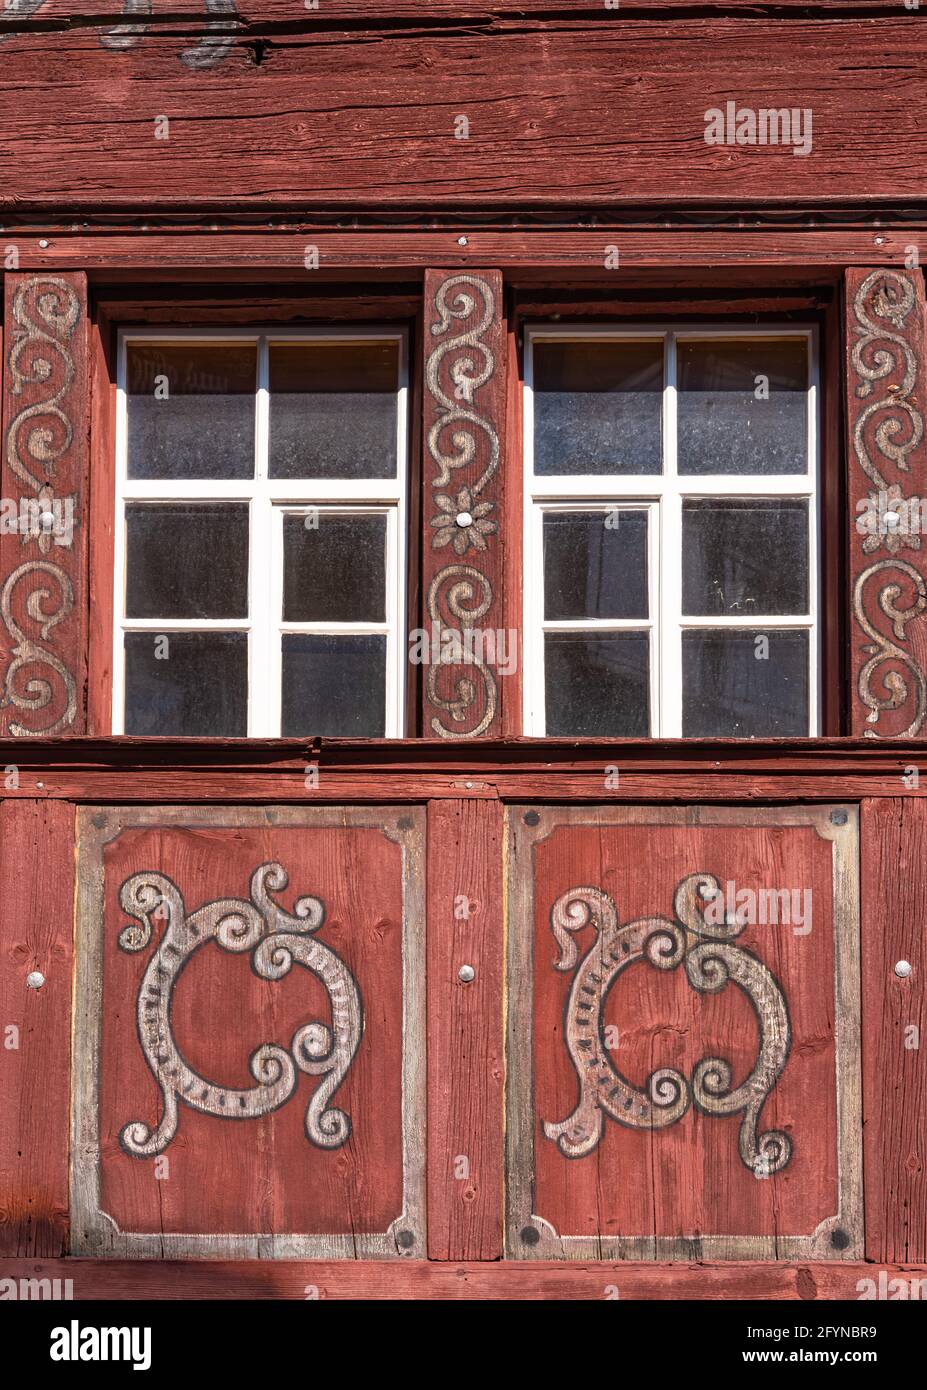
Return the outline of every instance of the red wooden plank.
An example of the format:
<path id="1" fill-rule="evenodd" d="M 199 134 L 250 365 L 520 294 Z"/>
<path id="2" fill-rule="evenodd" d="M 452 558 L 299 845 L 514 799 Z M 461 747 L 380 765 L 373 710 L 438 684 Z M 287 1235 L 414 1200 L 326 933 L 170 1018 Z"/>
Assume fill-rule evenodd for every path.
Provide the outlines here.
<path id="1" fill-rule="evenodd" d="M 431 1260 L 498 1260 L 502 1252 L 503 1114 L 503 939 L 501 869 L 501 808 L 498 802 L 431 802 L 428 821 L 427 935 L 428 1027 L 428 1242 Z M 461 981 L 458 971 L 467 964 L 476 972 L 472 982 Z"/>
<path id="2" fill-rule="evenodd" d="M 460 246 L 461 227 L 449 224 L 440 230 L 420 230 L 392 223 L 345 231 L 322 220 L 269 228 L 267 216 L 204 229 L 201 223 L 153 225 L 148 217 L 125 215 L 117 227 L 92 218 L 79 231 L 51 211 L 40 232 L 27 223 L 8 223 L 5 243 L 17 246 L 21 266 L 28 269 L 101 268 L 122 279 L 131 271 L 145 271 L 150 298 L 135 302 L 141 317 L 166 316 L 165 280 L 174 305 L 187 302 L 199 323 L 207 307 L 228 318 L 236 309 L 217 285 L 209 302 L 204 275 L 228 280 L 258 271 L 272 288 L 258 304 L 246 285 L 240 291 L 242 317 L 263 307 L 266 321 L 302 313 L 376 320 L 397 313 L 384 282 L 379 303 L 370 277 L 416 272 L 439 263 L 460 270 L 488 265 L 508 269 L 519 283 L 556 279 L 556 285 L 597 284 L 611 293 L 615 312 L 639 315 L 649 307 L 622 295 L 627 287 L 615 274 L 602 278 L 606 245 L 618 245 L 622 269 L 635 271 L 634 292 L 690 286 L 692 292 L 750 290 L 760 302 L 757 269 L 763 267 L 762 285 L 768 301 L 770 288 L 837 280 L 846 265 L 904 265 L 912 244 L 927 245 L 927 225 L 913 221 L 902 227 L 865 228 L 872 215 L 860 211 L 851 226 L 844 215 L 840 227 L 802 226 L 802 214 L 796 214 L 790 226 L 740 227 L 735 213 L 717 213 L 715 223 L 730 217 L 732 226 L 647 226 L 653 218 L 641 210 L 627 226 L 605 215 L 595 231 L 577 226 L 577 209 L 564 207 L 562 227 L 490 225 L 474 212 L 466 224 L 466 246 Z M 307 244 L 319 248 L 320 266 L 307 289 L 304 261 Z M 335 286 L 352 274 L 364 279 L 355 294 L 336 298 Z M 686 312 L 718 312 L 716 303 L 686 306 Z M 193 290 L 203 291 L 200 302 L 190 302 Z"/>
<path id="3" fill-rule="evenodd" d="M 4 344 L 2 498 L 13 507 L 19 530 L 0 533 L 0 666 L 5 680 L 0 705 L 0 730 L 21 737 L 84 731 L 86 702 L 87 560 L 87 497 L 88 435 L 86 281 L 85 273 L 8 273 L 6 281 Z M 43 527 L 40 514 L 52 519 Z"/>
<path id="4" fill-rule="evenodd" d="M 504 527 L 502 464 L 505 436 L 506 371 L 504 353 L 506 340 L 500 271 L 428 270 L 425 276 L 424 367 L 424 455 L 422 583 L 423 626 L 417 658 L 415 642 L 410 644 L 411 660 L 422 659 L 423 733 L 449 740 L 489 737 L 502 731 L 504 688 L 518 654 L 510 652 L 502 602 Z"/>
<path id="5" fill-rule="evenodd" d="M 213 1299 L 382 1299 L 605 1301 L 619 1296 L 621 1301 L 664 1301 L 693 1299 L 771 1301 L 854 1301 L 872 1289 L 877 1297 L 880 1277 L 905 1279 L 908 1298 L 916 1298 L 923 1285 L 909 1283 L 927 1278 L 927 1266 L 876 1266 L 860 1263 L 651 1263 L 439 1262 L 417 1261 L 390 1262 L 166 1261 L 0 1260 L 0 1280 L 13 1279 L 18 1296 L 21 1280 L 62 1280 L 71 1280 L 74 1300 Z M 27 1286 L 20 1297 L 42 1297 L 42 1288 L 30 1293 Z M 863 1303 L 858 1321 L 865 1324 Z"/>
<path id="6" fill-rule="evenodd" d="M 927 398 L 927 346 L 923 273 L 919 270 L 851 269 L 846 272 L 848 480 L 850 679 L 850 732 L 873 739 L 902 736 L 923 737 L 927 702 L 927 590 L 922 532 L 927 523 L 927 446 L 924 429 L 924 403 Z"/>
<path id="7" fill-rule="evenodd" d="M 73 906 L 73 808 L 62 802 L 0 800 L 0 1112 L 0 1255 L 54 1257 L 66 1253 L 68 1228 L 68 1168 Z M 38 989 L 26 985 L 31 972 L 40 972 L 45 981 Z"/>
<path id="8" fill-rule="evenodd" d="M 927 1258 L 927 1088 L 921 1056 L 927 1023 L 922 983 L 927 969 L 923 908 L 927 889 L 927 805 L 922 801 L 884 800 L 862 802 L 862 893 L 861 916 L 862 952 L 864 1155 L 867 1258 L 877 1262 Z M 911 975 L 899 978 L 894 968 L 900 960 L 912 966 Z"/>
<path id="9" fill-rule="evenodd" d="M 243 26 L 260 31 L 281 25 L 291 32 L 323 30 L 335 22 L 351 21 L 364 24 L 386 24 L 391 20 L 415 21 L 422 26 L 462 20 L 507 18 L 528 23 L 538 19 L 601 20 L 604 11 L 613 22 L 619 23 L 629 15 L 698 8 L 699 12 L 743 12 L 756 17 L 777 13 L 787 17 L 790 10 L 810 13 L 897 10 L 898 0 L 663 0 L 622 0 L 611 12 L 606 10 L 602 0 L 366 0 L 360 17 L 356 0 L 325 0 L 307 14 L 298 0 L 224 0 L 224 8 Z M 115 23 L 122 15 L 118 0 L 18 0 L 19 12 L 3 15 L 10 28 L 27 28 L 96 17 Z M 181 22 L 209 31 L 210 21 L 203 0 L 160 0 L 147 20 L 152 29 L 159 24 L 170 28 Z"/>
<path id="10" fill-rule="evenodd" d="M 920 199 L 927 189 L 927 135 L 917 117 L 927 94 L 925 26 L 916 14 L 834 21 L 793 19 L 609 19 L 604 11 L 598 22 L 505 27 L 488 33 L 336 30 L 290 36 L 266 52 L 241 35 L 211 70 L 182 60 L 191 38 L 152 33 L 127 51 L 102 48 L 93 29 L 8 35 L 0 83 L 0 156 L 7 171 L 0 207 L 74 209 L 250 206 L 356 210 L 367 205 L 400 208 L 599 208 L 648 201 L 671 207 L 691 199 L 786 204 L 801 198 L 818 204 Z M 796 158 L 794 145 L 705 144 L 707 111 L 725 111 L 730 100 L 736 109 L 812 112 L 812 152 Z M 885 161 L 885 131 L 905 158 Z M 155 138 L 157 117 L 169 117 L 169 139 Z M 460 139 L 459 115 L 469 119 L 469 139 Z M 28 93 L 42 93 L 40 118 Z M 865 81 L 847 81 L 847 70 L 865 74 Z"/>

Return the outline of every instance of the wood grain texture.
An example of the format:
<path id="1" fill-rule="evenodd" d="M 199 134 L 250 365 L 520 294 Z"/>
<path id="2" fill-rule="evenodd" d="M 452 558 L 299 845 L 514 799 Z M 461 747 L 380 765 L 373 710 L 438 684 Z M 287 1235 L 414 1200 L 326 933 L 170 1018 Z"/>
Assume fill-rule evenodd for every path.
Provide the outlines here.
<path id="1" fill-rule="evenodd" d="M 927 194 L 927 137 L 917 118 L 925 97 L 925 28 L 916 14 L 840 20 L 702 18 L 611 22 L 604 13 L 598 21 L 501 26 L 495 32 L 329 29 L 284 36 L 265 47 L 235 35 L 221 62 L 209 69 L 182 61 L 192 36 L 153 31 L 129 50 L 104 49 L 93 29 L 7 34 L 0 82 L 0 157 L 9 171 L 0 198 L 2 210 L 270 206 L 281 208 L 600 208 L 643 201 L 672 207 L 687 200 L 777 204 L 920 200 Z M 705 112 L 730 100 L 745 106 L 812 110 L 814 146 L 809 157 L 796 157 L 788 146 L 705 145 Z M 155 140 L 155 119 L 164 114 L 171 120 L 169 140 Z M 38 89 L 46 95 L 38 125 L 28 95 Z M 455 139 L 455 116 L 470 119 L 470 139 Z M 884 159 L 886 130 L 904 159 Z M 867 75 L 864 82 L 847 80 L 847 70 Z"/>
<path id="2" fill-rule="evenodd" d="M 631 808 L 511 808 L 509 1076 L 508 1083 L 508 1254 L 514 1258 L 860 1258 L 863 1240 L 860 1171 L 858 904 L 855 813 L 843 807 L 836 825 L 827 809 Z M 734 891 L 757 895 L 733 947 L 721 945 L 701 913 L 686 914 L 678 904 L 677 887 L 692 874 L 711 875 L 732 907 Z M 658 969 L 635 958 L 634 935 L 610 934 L 610 913 L 621 923 L 646 922 L 641 944 L 659 929 L 657 919 L 698 922 L 683 969 Z M 719 1114 L 713 1098 L 736 1090 L 747 1076 L 764 1106 L 750 1121 L 742 1108 Z M 730 1063 L 730 1085 L 717 1090 L 697 1080 L 703 1057 Z M 579 931 L 582 915 L 554 906 L 590 898 L 605 902 L 598 924 Z M 569 919 L 579 954 L 566 972 L 574 939 L 551 928 Z M 581 1103 L 591 1083 L 601 1098 L 589 1112 Z M 717 968 L 731 984 L 715 992 L 710 983 Z M 586 957 L 597 941 L 604 944 L 602 959 Z M 663 1077 L 659 1100 L 648 1078 Z M 573 977 L 579 955 L 592 963 Z"/>
<path id="3" fill-rule="evenodd" d="M 83 733 L 86 727 L 87 640 L 88 470 L 89 399 L 87 385 L 87 275 L 80 273 L 11 273 L 5 277 L 4 366 L 2 401 L 2 497 L 15 511 L 16 530 L 4 528 L 0 536 L 0 662 L 4 686 L 0 698 L 0 731 L 27 739 L 42 734 Z"/>
<path id="4" fill-rule="evenodd" d="M 423 1194 L 424 1093 L 421 903 L 424 814 L 421 810 L 193 809 L 181 813 L 167 807 L 138 812 L 82 812 L 80 830 L 72 1187 L 73 1251 L 116 1256 L 411 1257 L 425 1249 Z M 212 940 L 208 904 L 217 904 L 243 928 Z M 133 918 L 153 926 L 154 950 L 138 931 L 134 943 L 122 931 Z M 254 1051 L 269 1042 L 277 1046 L 277 1061 L 254 1070 Z M 170 906 L 159 920 L 149 889 Z M 249 922 L 257 931 L 246 951 L 240 943 Z M 270 932 L 283 932 L 274 951 L 265 950 Z M 310 1024 L 317 1040 L 297 1045 Z M 149 905 L 147 919 L 128 904 Z M 320 918 L 310 927 L 313 898 Z"/>
<path id="5" fill-rule="evenodd" d="M 923 982 L 927 968 L 923 906 L 927 890 L 927 810 L 923 801 L 884 800 L 865 800 L 861 806 L 862 858 L 862 961 L 866 1257 L 880 1263 L 900 1258 L 924 1258 L 927 1251 L 927 1082 L 924 1071 L 924 1039 L 927 1026 Z M 914 967 L 908 978 L 898 978 L 893 967 L 902 959 Z"/>
<path id="6" fill-rule="evenodd" d="M 503 729 L 503 706 L 511 659 L 504 630 L 503 553 L 506 538 L 503 476 L 507 384 L 502 276 L 500 272 L 429 270 L 425 276 L 423 423 L 422 604 L 425 640 L 422 674 L 423 733 L 452 741 L 494 736 Z"/>
<path id="7" fill-rule="evenodd" d="M 927 713 L 927 585 L 922 536 L 927 523 L 927 450 L 924 409 L 927 398 L 927 309 L 921 270 L 847 270 L 845 280 L 846 359 L 848 452 L 849 658 L 850 732 L 873 739 L 897 736 L 924 738 Z"/>
<path id="8" fill-rule="evenodd" d="M 64 803 L 0 801 L 0 1116 L 0 1256 L 56 1257 L 66 1253 L 68 1236 L 68 1130 L 74 886 L 73 857 L 69 848 L 74 836 L 74 809 Z M 37 970 L 46 980 L 40 988 L 27 987 L 26 978 Z"/>
<path id="9" fill-rule="evenodd" d="M 336 317 L 382 319 L 396 309 L 385 282 L 377 300 L 375 278 L 421 270 L 438 264 L 462 271 L 489 265 L 508 270 L 513 281 L 547 280 L 598 283 L 616 302 L 616 312 L 642 312 L 635 298 L 647 284 L 681 284 L 680 273 L 694 270 L 693 293 L 709 288 L 758 290 L 755 268 L 764 268 L 764 285 L 838 280 L 846 265 L 903 267 L 911 245 L 927 245 L 927 224 L 915 218 L 900 225 L 872 225 L 872 214 L 842 215 L 839 226 L 802 225 L 800 217 L 788 224 L 742 225 L 747 219 L 722 212 L 698 225 L 646 225 L 654 219 L 645 211 L 627 214 L 643 226 L 602 217 L 596 229 L 581 227 L 579 210 L 564 206 L 561 226 L 493 225 L 474 214 L 433 231 L 382 220 L 354 230 L 332 225 L 330 218 L 314 221 L 295 219 L 277 227 L 272 216 L 220 221 L 213 227 L 194 220 L 185 225 L 148 218 L 92 219 L 76 230 L 53 213 L 42 219 L 41 230 L 14 217 L 7 225 L 6 244 L 16 245 L 23 268 L 103 270 L 112 279 L 143 271 L 150 285 L 167 283 L 176 303 L 189 298 L 191 287 L 206 292 L 202 276 L 231 278 L 260 273 L 265 300 L 263 322 L 276 321 L 284 314 L 319 317 L 327 310 Z M 606 276 L 603 269 L 607 245 L 618 245 L 621 270 Z M 319 270 L 305 271 L 306 247 L 318 248 Z M 167 313 L 167 306 L 138 304 L 141 314 Z M 342 281 L 353 274 L 360 279 L 349 297 Z M 221 281 L 211 301 L 223 312 Z M 285 297 L 279 282 L 291 279 Z M 468 245 L 459 245 L 463 227 Z"/>
<path id="10" fill-rule="evenodd" d="M 573 800 L 602 802 L 606 767 L 618 766 L 621 784 L 607 793 L 614 802 L 723 800 L 744 802 L 857 800 L 867 795 L 918 799 L 925 791 L 910 778 L 914 749 L 907 739 L 880 742 L 846 739 L 784 740 L 607 740 L 594 743 L 565 739 L 515 739 L 456 744 L 435 740 L 203 740 L 63 738 L 39 741 L 0 740 L 0 766 L 16 760 L 20 787 L 3 792 L 9 798 L 141 803 L 283 801 L 298 804 L 445 799 Z M 319 766 L 319 787 L 306 788 L 305 769 L 309 763 Z"/>
<path id="11" fill-rule="evenodd" d="M 0 1279 L 73 1279 L 75 1300 L 207 1299 L 292 1299 L 578 1301 L 613 1299 L 617 1287 L 621 1301 L 708 1299 L 726 1301 L 856 1301 L 861 1281 L 879 1277 L 874 1265 L 861 1263 L 785 1262 L 761 1265 L 754 1263 L 655 1263 L 456 1262 L 404 1261 L 400 1263 L 348 1261 L 332 1263 L 287 1262 L 157 1261 L 152 1263 L 72 1260 L 0 1260 Z M 925 1279 L 927 1266 L 888 1266 L 887 1278 Z"/>
<path id="12" fill-rule="evenodd" d="M 436 1260 L 496 1260 L 502 1255 L 504 1029 L 503 1025 L 502 815 L 499 803 L 446 801 L 431 803 L 428 816 L 427 951 L 428 1001 L 428 1198 L 429 1258 Z M 466 963 L 476 971 L 472 983 L 461 982 L 457 971 Z"/>

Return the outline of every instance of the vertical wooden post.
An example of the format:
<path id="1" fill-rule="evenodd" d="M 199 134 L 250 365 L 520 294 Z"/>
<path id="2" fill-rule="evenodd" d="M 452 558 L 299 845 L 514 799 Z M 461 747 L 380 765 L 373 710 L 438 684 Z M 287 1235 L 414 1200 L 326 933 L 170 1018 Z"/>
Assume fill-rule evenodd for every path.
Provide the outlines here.
<path id="1" fill-rule="evenodd" d="M 0 733 L 20 737 L 84 732 L 86 727 L 87 639 L 88 492 L 87 290 L 85 273 L 17 272 L 5 276 L 5 294 L 2 420 L 2 485 L 3 519 L 0 542 Z"/>
<path id="2" fill-rule="evenodd" d="M 502 469 L 506 381 L 502 275 L 499 271 L 428 270 L 425 275 L 424 372 L 423 619 L 428 648 L 419 653 L 423 674 L 423 735 L 451 740 L 498 736 L 501 732 L 504 674 L 517 657 L 499 645 L 503 638 L 503 488 Z"/>
<path id="3" fill-rule="evenodd" d="M 927 801 L 919 797 L 869 799 L 862 802 L 861 838 L 862 1030 L 866 1258 L 879 1263 L 922 1263 L 927 1261 L 927 1169 L 924 1147 L 927 1124 L 927 1079 L 924 1062 L 927 1039 L 924 981 L 927 974 L 927 950 L 923 906 L 927 896 Z M 895 967 L 902 960 L 912 967 L 910 974 L 897 975 Z"/>
<path id="4" fill-rule="evenodd" d="M 868 738 L 925 737 L 927 710 L 927 540 L 921 532 L 927 523 L 927 443 L 923 418 L 927 397 L 927 314 L 922 271 L 851 268 L 844 273 L 847 368 L 849 578 L 850 588 L 850 733 Z"/>
<path id="5" fill-rule="evenodd" d="M 503 1022 L 502 807 L 495 799 L 431 801 L 428 815 L 427 936 L 428 1097 L 428 1254 L 432 1260 L 489 1260 L 501 1258 L 503 1235 L 503 1111 L 504 1055 Z M 468 965 L 475 973 L 469 982 L 459 974 Z"/>
<path id="6" fill-rule="evenodd" d="M 0 1256 L 55 1258 L 67 1253 L 70 1055 L 74 890 L 74 807 L 61 801 L 9 799 L 0 802 L 0 1116 Z"/>

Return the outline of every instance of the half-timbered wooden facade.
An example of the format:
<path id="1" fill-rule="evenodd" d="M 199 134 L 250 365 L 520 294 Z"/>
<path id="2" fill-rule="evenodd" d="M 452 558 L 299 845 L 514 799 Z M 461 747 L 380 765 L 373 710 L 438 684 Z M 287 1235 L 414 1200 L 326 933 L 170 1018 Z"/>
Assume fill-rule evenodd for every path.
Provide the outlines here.
<path id="1" fill-rule="evenodd" d="M 917 4 L 823 0 L 810 4 L 485 0 L 147 2 L 10 0 L 0 15 L 0 253 L 3 270 L 0 556 L 0 1280 L 73 1278 L 76 1297 L 857 1298 L 864 1278 L 927 1279 L 925 927 L 927 896 L 927 444 L 925 18 Z"/>

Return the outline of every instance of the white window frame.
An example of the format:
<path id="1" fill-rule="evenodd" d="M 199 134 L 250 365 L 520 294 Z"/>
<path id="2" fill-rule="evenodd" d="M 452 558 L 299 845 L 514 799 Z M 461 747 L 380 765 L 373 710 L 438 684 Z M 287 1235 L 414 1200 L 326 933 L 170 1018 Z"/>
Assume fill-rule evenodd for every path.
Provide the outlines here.
<path id="1" fill-rule="evenodd" d="M 546 735 L 544 633 L 550 631 L 649 631 L 651 635 L 650 686 L 652 737 L 682 738 L 682 633 L 687 629 L 724 628 L 776 631 L 795 629 L 808 631 L 808 737 L 818 734 L 821 708 L 820 555 L 820 455 L 818 330 L 812 325 L 740 325 L 686 322 L 663 325 L 625 324 L 532 324 L 525 329 L 524 409 L 524 574 L 543 576 L 543 514 L 549 512 L 648 508 L 648 563 L 649 619 L 544 620 L 544 583 L 524 584 L 524 651 L 523 714 L 525 735 Z M 723 339 L 760 341 L 782 338 L 807 340 L 809 370 L 807 400 L 808 468 L 806 474 L 754 475 L 679 475 L 677 469 L 676 346 L 679 342 Z M 646 341 L 663 343 L 664 375 L 662 409 L 663 472 L 659 474 L 534 475 L 534 344 L 566 340 Z M 809 609 L 806 615 L 751 615 L 749 622 L 731 616 L 691 617 L 682 615 L 682 502 L 702 498 L 802 499 L 808 502 Z"/>
<path id="2" fill-rule="evenodd" d="M 366 325 L 291 329 L 269 326 L 214 330 L 159 328 L 121 330 L 118 336 L 116 422 L 116 498 L 114 536 L 113 734 L 125 733 L 125 632 L 149 631 L 156 635 L 195 631 L 233 631 L 248 634 L 248 738 L 281 736 L 282 634 L 293 632 L 328 634 L 386 634 L 385 737 L 404 736 L 406 679 L 408 456 L 408 334 L 402 327 Z M 272 479 L 268 476 L 270 433 L 269 347 L 284 342 L 326 342 L 394 341 L 398 346 L 396 477 L 379 479 Z M 256 345 L 254 477 L 240 480 L 129 480 L 127 364 L 129 345 L 144 344 Z M 135 502 L 177 503 L 233 501 L 249 503 L 249 598 L 247 619 L 139 619 L 126 617 L 126 507 Z M 283 515 L 307 513 L 312 507 L 324 514 L 382 514 L 387 518 L 385 621 L 284 623 L 282 619 Z"/>

